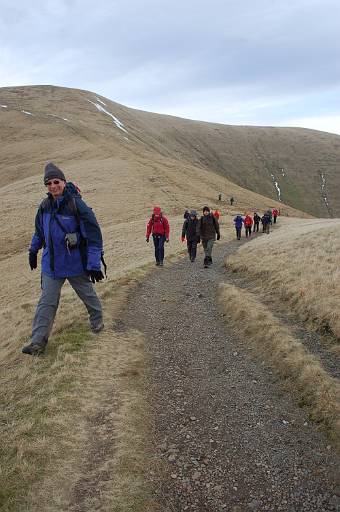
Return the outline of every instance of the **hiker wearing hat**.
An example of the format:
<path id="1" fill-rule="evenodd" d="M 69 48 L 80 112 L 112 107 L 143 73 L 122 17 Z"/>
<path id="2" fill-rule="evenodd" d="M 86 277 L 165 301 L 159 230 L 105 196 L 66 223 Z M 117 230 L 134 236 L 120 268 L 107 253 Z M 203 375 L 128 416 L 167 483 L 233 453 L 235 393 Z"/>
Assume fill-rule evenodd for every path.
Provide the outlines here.
<path id="1" fill-rule="evenodd" d="M 41 263 L 41 296 L 37 306 L 32 328 L 31 343 L 23 347 L 22 352 L 31 355 L 38 355 L 44 351 L 53 325 L 59 302 L 62 287 L 66 278 L 88 310 L 91 330 L 96 333 L 104 328 L 101 304 L 92 284 L 104 278 L 101 268 L 103 245 L 101 231 L 94 214 L 82 199 L 78 189 L 71 182 L 67 182 L 63 171 L 50 162 L 45 168 L 44 183 L 47 189 L 47 197 L 43 200 L 38 209 L 35 220 L 35 230 L 29 250 L 29 263 L 31 270 L 37 269 L 37 253 L 43 248 Z"/>
<path id="2" fill-rule="evenodd" d="M 215 239 L 220 240 L 220 235 L 219 224 L 216 218 L 210 213 L 210 209 L 208 206 L 204 206 L 203 210 L 203 214 L 199 220 L 197 226 L 198 228 L 197 233 L 202 243 L 205 252 L 204 265 L 205 268 L 209 267 L 212 263 L 212 251 Z"/>
<path id="3" fill-rule="evenodd" d="M 186 219 L 183 224 L 181 240 L 184 242 L 186 237 L 187 242 L 187 246 L 189 257 L 191 262 L 195 262 L 197 250 L 197 245 L 200 241 L 199 237 L 197 233 L 198 229 L 197 226 L 198 222 L 196 210 L 191 210 L 190 213 L 189 218 Z"/>
<path id="4" fill-rule="evenodd" d="M 157 266 L 163 266 L 164 256 L 164 243 L 169 241 L 169 236 L 170 230 L 169 223 L 166 217 L 163 215 L 160 207 L 156 206 L 153 210 L 153 213 L 147 225 L 146 236 L 146 242 L 148 242 L 151 234 L 153 239 L 155 250 L 155 258 Z"/>

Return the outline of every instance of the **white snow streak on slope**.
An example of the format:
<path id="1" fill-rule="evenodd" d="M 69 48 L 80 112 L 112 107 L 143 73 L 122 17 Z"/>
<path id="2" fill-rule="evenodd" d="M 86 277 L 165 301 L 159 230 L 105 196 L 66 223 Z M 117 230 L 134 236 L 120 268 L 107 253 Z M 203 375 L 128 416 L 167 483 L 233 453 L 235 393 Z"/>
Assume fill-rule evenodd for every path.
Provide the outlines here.
<path id="1" fill-rule="evenodd" d="M 86 100 L 95 106 L 98 110 L 104 113 L 112 118 L 115 124 L 118 128 L 126 133 L 128 133 L 128 132 L 124 127 L 123 122 L 122 124 L 118 118 L 117 118 L 112 114 L 106 110 L 100 105 L 91 101 L 92 100 Z"/>
<path id="2" fill-rule="evenodd" d="M 55 117 L 55 118 L 64 120 L 65 121 L 70 121 L 66 118 L 63 118 L 54 114 L 47 114 L 47 116 Z"/>
<path id="3" fill-rule="evenodd" d="M 276 180 L 274 175 L 272 173 L 271 175 L 272 179 L 274 183 L 275 187 L 277 191 L 278 196 L 278 200 L 281 201 L 281 191 L 279 187 L 278 182 Z"/>
<path id="4" fill-rule="evenodd" d="M 102 104 L 102 105 L 107 106 L 104 102 L 97 97 L 96 96 L 96 100 Z"/>
<path id="5" fill-rule="evenodd" d="M 0 105 L 1 108 L 8 108 L 7 105 Z"/>
<path id="6" fill-rule="evenodd" d="M 325 203 L 328 208 L 329 206 L 329 204 L 325 189 L 326 187 L 326 178 L 324 174 L 322 172 L 321 175 L 321 181 L 322 179 L 321 185 L 321 189 L 323 198 Z"/>
<path id="7" fill-rule="evenodd" d="M 33 114 L 27 111 L 23 110 L 22 111 L 23 113 L 27 115 L 33 116 Z"/>

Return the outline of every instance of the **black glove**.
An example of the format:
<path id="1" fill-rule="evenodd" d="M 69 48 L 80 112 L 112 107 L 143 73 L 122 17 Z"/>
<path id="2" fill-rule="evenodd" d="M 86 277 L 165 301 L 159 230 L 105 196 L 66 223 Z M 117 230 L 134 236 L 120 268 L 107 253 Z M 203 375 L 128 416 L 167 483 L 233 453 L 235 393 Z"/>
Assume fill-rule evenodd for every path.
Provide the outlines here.
<path id="1" fill-rule="evenodd" d="M 32 271 L 33 270 L 37 268 L 37 253 L 33 252 L 34 251 L 29 251 L 29 265 Z"/>
<path id="2" fill-rule="evenodd" d="M 220 234 L 217 234 L 217 240 L 220 240 Z"/>
<path id="3" fill-rule="evenodd" d="M 146 240 L 147 243 L 149 243 L 149 237 L 147 237 Z"/>
<path id="4" fill-rule="evenodd" d="M 101 270 L 89 270 L 88 269 L 87 274 L 92 282 L 93 283 L 98 282 L 103 279 L 104 279 L 104 276 Z"/>

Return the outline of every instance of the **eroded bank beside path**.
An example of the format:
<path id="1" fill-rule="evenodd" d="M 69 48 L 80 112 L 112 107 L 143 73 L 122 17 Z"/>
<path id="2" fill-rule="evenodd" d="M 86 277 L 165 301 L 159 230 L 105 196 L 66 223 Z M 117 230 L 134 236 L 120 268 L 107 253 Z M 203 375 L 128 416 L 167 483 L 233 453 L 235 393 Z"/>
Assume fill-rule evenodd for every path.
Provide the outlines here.
<path id="1" fill-rule="evenodd" d="M 220 283 L 229 279 L 223 264 L 225 255 L 238 249 L 237 242 L 215 245 L 213 267 L 204 270 L 202 254 L 193 265 L 187 258 L 160 269 L 156 268 L 134 293 L 122 322 L 122 328 L 136 329 L 144 334 L 149 359 L 148 382 L 150 407 L 153 418 L 153 453 L 154 470 L 149 474 L 161 512 L 186 510 L 215 511 L 274 510 L 307 511 L 340 510 L 340 502 L 337 490 L 339 459 L 326 437 L 309 422 L 307 415 L 283 388 L 274 371 L 263 361 L 254 356 L 247 341 L 226 325 L 217 304 L 217 288 Z"/>

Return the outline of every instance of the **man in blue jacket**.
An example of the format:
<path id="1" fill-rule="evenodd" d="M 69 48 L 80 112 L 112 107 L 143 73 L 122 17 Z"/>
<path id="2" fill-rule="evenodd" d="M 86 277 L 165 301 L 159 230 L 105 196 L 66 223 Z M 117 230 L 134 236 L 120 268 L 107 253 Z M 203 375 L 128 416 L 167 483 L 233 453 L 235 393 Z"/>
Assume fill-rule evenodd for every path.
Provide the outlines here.
<path id="1" fill-rule="evenodd" d="M 29 263 L 31 270 L 37 269 L 37 255 L 39 250 L 43 248 L 41 264 L 42 268 L 41 281 L 42 292 L 37 306 L 32 328 L 31 343 L 22 349 L 23 354 L 38 355 L 44 351 L 51 331 L 59 303 L 61 289 L 66 279 L 86 306 L 92 331 L 96 333 L 104 328 L 101 304 L 92 284 L 104 278 L 101 268 L 101 260 L 103 252 L 103 245 L 101 231 L 95 216 L 91 209 L 86 205 L 74 184 L 66 181 L 64 173 L 52 163 L 45 166 L 44 183 L 48 190 L 47 197 L 40 205 L 35 218 L 35 230 L 29 250 Z"/>

